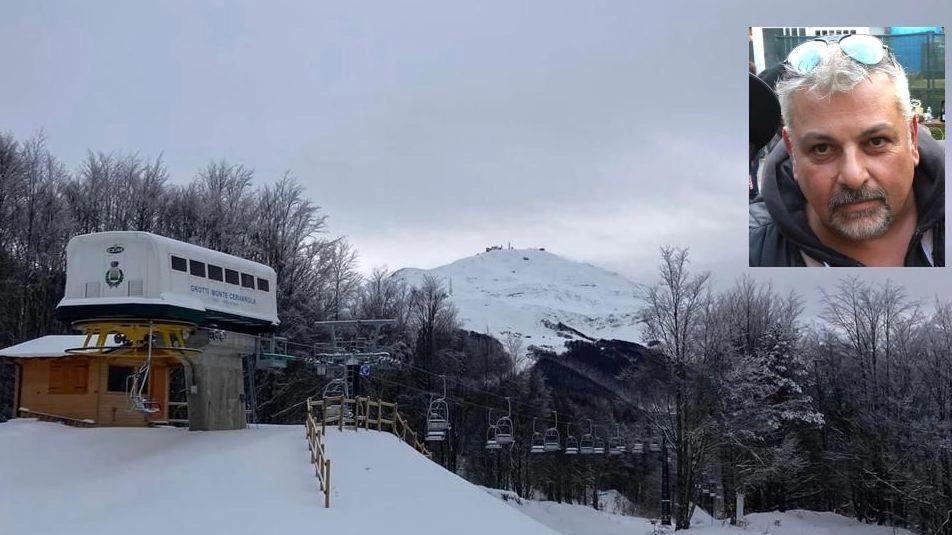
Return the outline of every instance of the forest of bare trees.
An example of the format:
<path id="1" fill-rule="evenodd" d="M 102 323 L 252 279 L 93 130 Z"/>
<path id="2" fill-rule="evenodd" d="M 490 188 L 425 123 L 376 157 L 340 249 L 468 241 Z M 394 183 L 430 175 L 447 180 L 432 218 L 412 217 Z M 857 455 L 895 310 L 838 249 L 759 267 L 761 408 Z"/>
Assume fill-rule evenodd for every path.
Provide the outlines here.
<path id="1" fill-rule="evenodd" d="M 671 387 L 648 406 L 648 414 L 673 444 L 678 503 L 689 504 L 703 491 L 723 488 L 729 513 L 735 493 L 746 494 L 748 511 L 797 508 L 838 511 L 868 522 L 909 527 L 928 534 L 952 534 L 952 428 L 949 415 L 952 408 L 952 348 L 950 336 L 952 306 L 949 302 L 916 303 L 894 284 L 876 285 L 854 278 L 843 279 L 836 287 L 821 292 L 822 314 L 811 322 L 801 320 L 799 296 L 777 294 L 768 286 L 743 278 L 727 291 L 716 295 L 708 286 L 707 276 L 691 274 L 686 250 L 663 248 L 659 282 L 645 291 L 643 311 L 647 338 L 659 341 L 655 347 L 670 364 Z M 690 507 L 675 508 L 677 526 L 686 527 Z"/>
<path id="2" fill-rule="evenodd" d="M 211 161 L 186 183 L 173 183 L 162 157 L 90 152 L 76 170 L 69 170 L 46 149 L 42 135 L 25 141 L 0 133 L 0 347 L 69 330 L 53 316 L 65 282 L 65 244 L 72 235 L 107 230 L 145 230 L 266 263 L 276 269 L 281 334 L 305 347 L 324 340 L 316 320 L 390 318 L 397 321 L 383 330 L 380 343 L 402 366 L 374 374 L 364 393 L 398 402 L 418 427 L 429 399 L 446 385 L 454 422 L 448 441 L 434 446 L 435 460 L 477 483 L 516 491 L 520 496 L 595 503 L 598 489 L 618 488 L 645 514 L 657 516 L 660 480 L 657 453 L 594 462 L 528 454 L 532 425 L 546 426 L 554 408 L 567 423 L 611 419 L 628 440 L 663 439 L 670 449 L 674 524 L 687 529 L 693 503 L 707 507 L 704 496 L 716 493 L 724 516 L 733 517 L 736 494 L 745 495 L 747 512 L 797 508 L 838 511 L 865 521 L 909 527 L 922 533 L 952 535 L 952 302 L 919 303 L 907 297 L 900 287 L 847 279 L 814 297 L 823 301 L 821 317 L 802 318 L 801 295 L 776 293 L 769 285 L 742 278 L 726 291 L 715 292 L 706 273 L 692 273 L 687 250 L 663 248 L 658 280 L 631 301 L 643 321 L 645 346 L 578 343 L 564 356 L 538 353 L 520 365 L 522 340 L 515 336 L 499 341 L 486 334 L 461 330 L 447 288 L 431 277 L 412 287 L 381 266 L 364 278 L 357 273 L 357 251 L 343 238 L 327 234 L 327 216 L 289 172 L 268 181 L 241 164 Z M 258 416 L 268 423 L 300 423 L 300 401 L 319 391 L 328 378 L 302 361 L 294 361 L 282 372 L 258 372 Z M 484 450 L 489 409 L 499 416 L 511 399 L 519 439 L 513 450 L 500 454 Z M 9 417 L 10 370 L 0 365 L 0 421 Z M 658 374 L 643 372 L 648 363 L 657 363 Z"/>

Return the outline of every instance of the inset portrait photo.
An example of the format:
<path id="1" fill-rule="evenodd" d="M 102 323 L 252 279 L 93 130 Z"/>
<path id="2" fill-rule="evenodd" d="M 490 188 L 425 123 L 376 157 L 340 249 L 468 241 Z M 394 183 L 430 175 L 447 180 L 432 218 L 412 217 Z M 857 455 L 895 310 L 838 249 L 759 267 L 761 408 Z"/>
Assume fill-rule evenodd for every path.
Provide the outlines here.
<path id="1" fill-rule="evenodd" d="M 944 189 L 945 113 L 945 36 L 943 27 L 750 27 L 749 32 L 749 266 L 754 267 L 945 267 L 945 193 Z"/>

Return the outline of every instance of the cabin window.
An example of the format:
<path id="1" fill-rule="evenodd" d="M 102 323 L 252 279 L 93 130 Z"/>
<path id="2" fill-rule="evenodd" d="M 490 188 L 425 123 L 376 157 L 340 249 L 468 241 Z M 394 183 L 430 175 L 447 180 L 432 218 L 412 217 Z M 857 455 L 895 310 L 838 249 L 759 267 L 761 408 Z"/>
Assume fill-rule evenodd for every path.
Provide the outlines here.
<path id="1" fill-rule="evenodd" d="M 185 258 L 180 257 L 172 255 L 171 258 L 171 268 L 176 271 L 187 272 L 187 263 Z"/>
<path id="2" fill-rule="evenodd" d="M 126 393 L 128 388 L 132 385 L 130 377 L 135 374 L 135 366 L 108 365 L 107 392 L 115 392 Z"/>
<path id="3" fill-rule="evenodd" d="M 239 283 L 239 274 L 237 271 L 225 268 L 225 281 L 228 283 L 238 285 Z"/>
<path id="4" fill-rule="evenodd" d="M 221 267 L 209 264 L 207 267 L 208 275 L 208 279 L 219 281 L 223 281 L 223 270 Z"/>
<path id="5" fill-rule="evenodd" d="M 205 263 L 193 260 L 190 260 L 190 274 L 197 277 L 205 277 Z"/>
<path id="6" fill-rule="evenodd" d="M 49 394 L 86 394 L 88 391 L 88 360 L 72 360 L 54 361 L 50 363 Z"/>
<path id="7" fill-rule="evenodd" d="M 249 288 L 254 289 L 255 287 L 254 282 L 254 278 L 252 275 L 241 273 L 241 286 L 245 288 Z"/>
<path id="8" fill-rule="evenodd" d="M 266 279 L 261 278 L 257 278 L 257 288 L 262 291 L 268 292 L 269 290 L 269 281 Z"/>

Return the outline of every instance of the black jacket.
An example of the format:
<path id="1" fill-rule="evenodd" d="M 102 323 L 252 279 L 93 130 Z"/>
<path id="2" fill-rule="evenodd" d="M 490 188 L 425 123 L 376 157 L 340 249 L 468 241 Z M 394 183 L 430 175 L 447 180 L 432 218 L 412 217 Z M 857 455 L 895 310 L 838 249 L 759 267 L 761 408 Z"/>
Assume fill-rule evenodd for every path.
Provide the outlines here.
<path id="1" fill-rule="evenodd" d="M 782 142 L 766 157 L 761 196 L 749 205 L 750 267 L 784 267 L 805 265 L 801 252 L 830 266 L 837 267 L 863 266 L 863 264 L 824 245 L 809 227 L 805 210 L 805 199 L 793 177 L 791 161 Z M 906 253 L 904 266 L 930 266 L 930 262 L 920 244 L 924 233 L 931 229 L 933 233 L 933 246 L 932 257 L 935 266 L 944 266 L 944 149 L 920 126 L 918 141 L 920 160 L 915 169 L 913 188 L 917 205 L 917 227 Z"/>

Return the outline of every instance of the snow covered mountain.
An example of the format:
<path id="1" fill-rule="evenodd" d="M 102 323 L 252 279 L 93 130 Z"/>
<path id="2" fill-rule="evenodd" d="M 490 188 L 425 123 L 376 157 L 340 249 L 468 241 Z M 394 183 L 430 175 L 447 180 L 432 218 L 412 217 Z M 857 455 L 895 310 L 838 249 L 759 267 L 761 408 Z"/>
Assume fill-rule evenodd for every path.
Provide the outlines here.
<path id="1" fill-rule="evenodd" d="M 487 332 L 503 342 L 514 337 L 521 339 L 521 354 L 533 346 L 562 353 L 565 341 L 576 339 L 618 339 L 632 341 L 638 340 L 636 285 L 622 276 L 592 265 L 573 261 L 540 249 L 494 249 L 429 270 L 408 268 L 397 271 L 394 275 L 412 285 L 419 285 L 425 275 L 430 274 L 442 280 L 459 312 L 458 316 L 464 329 L 480 332 Z"/>

